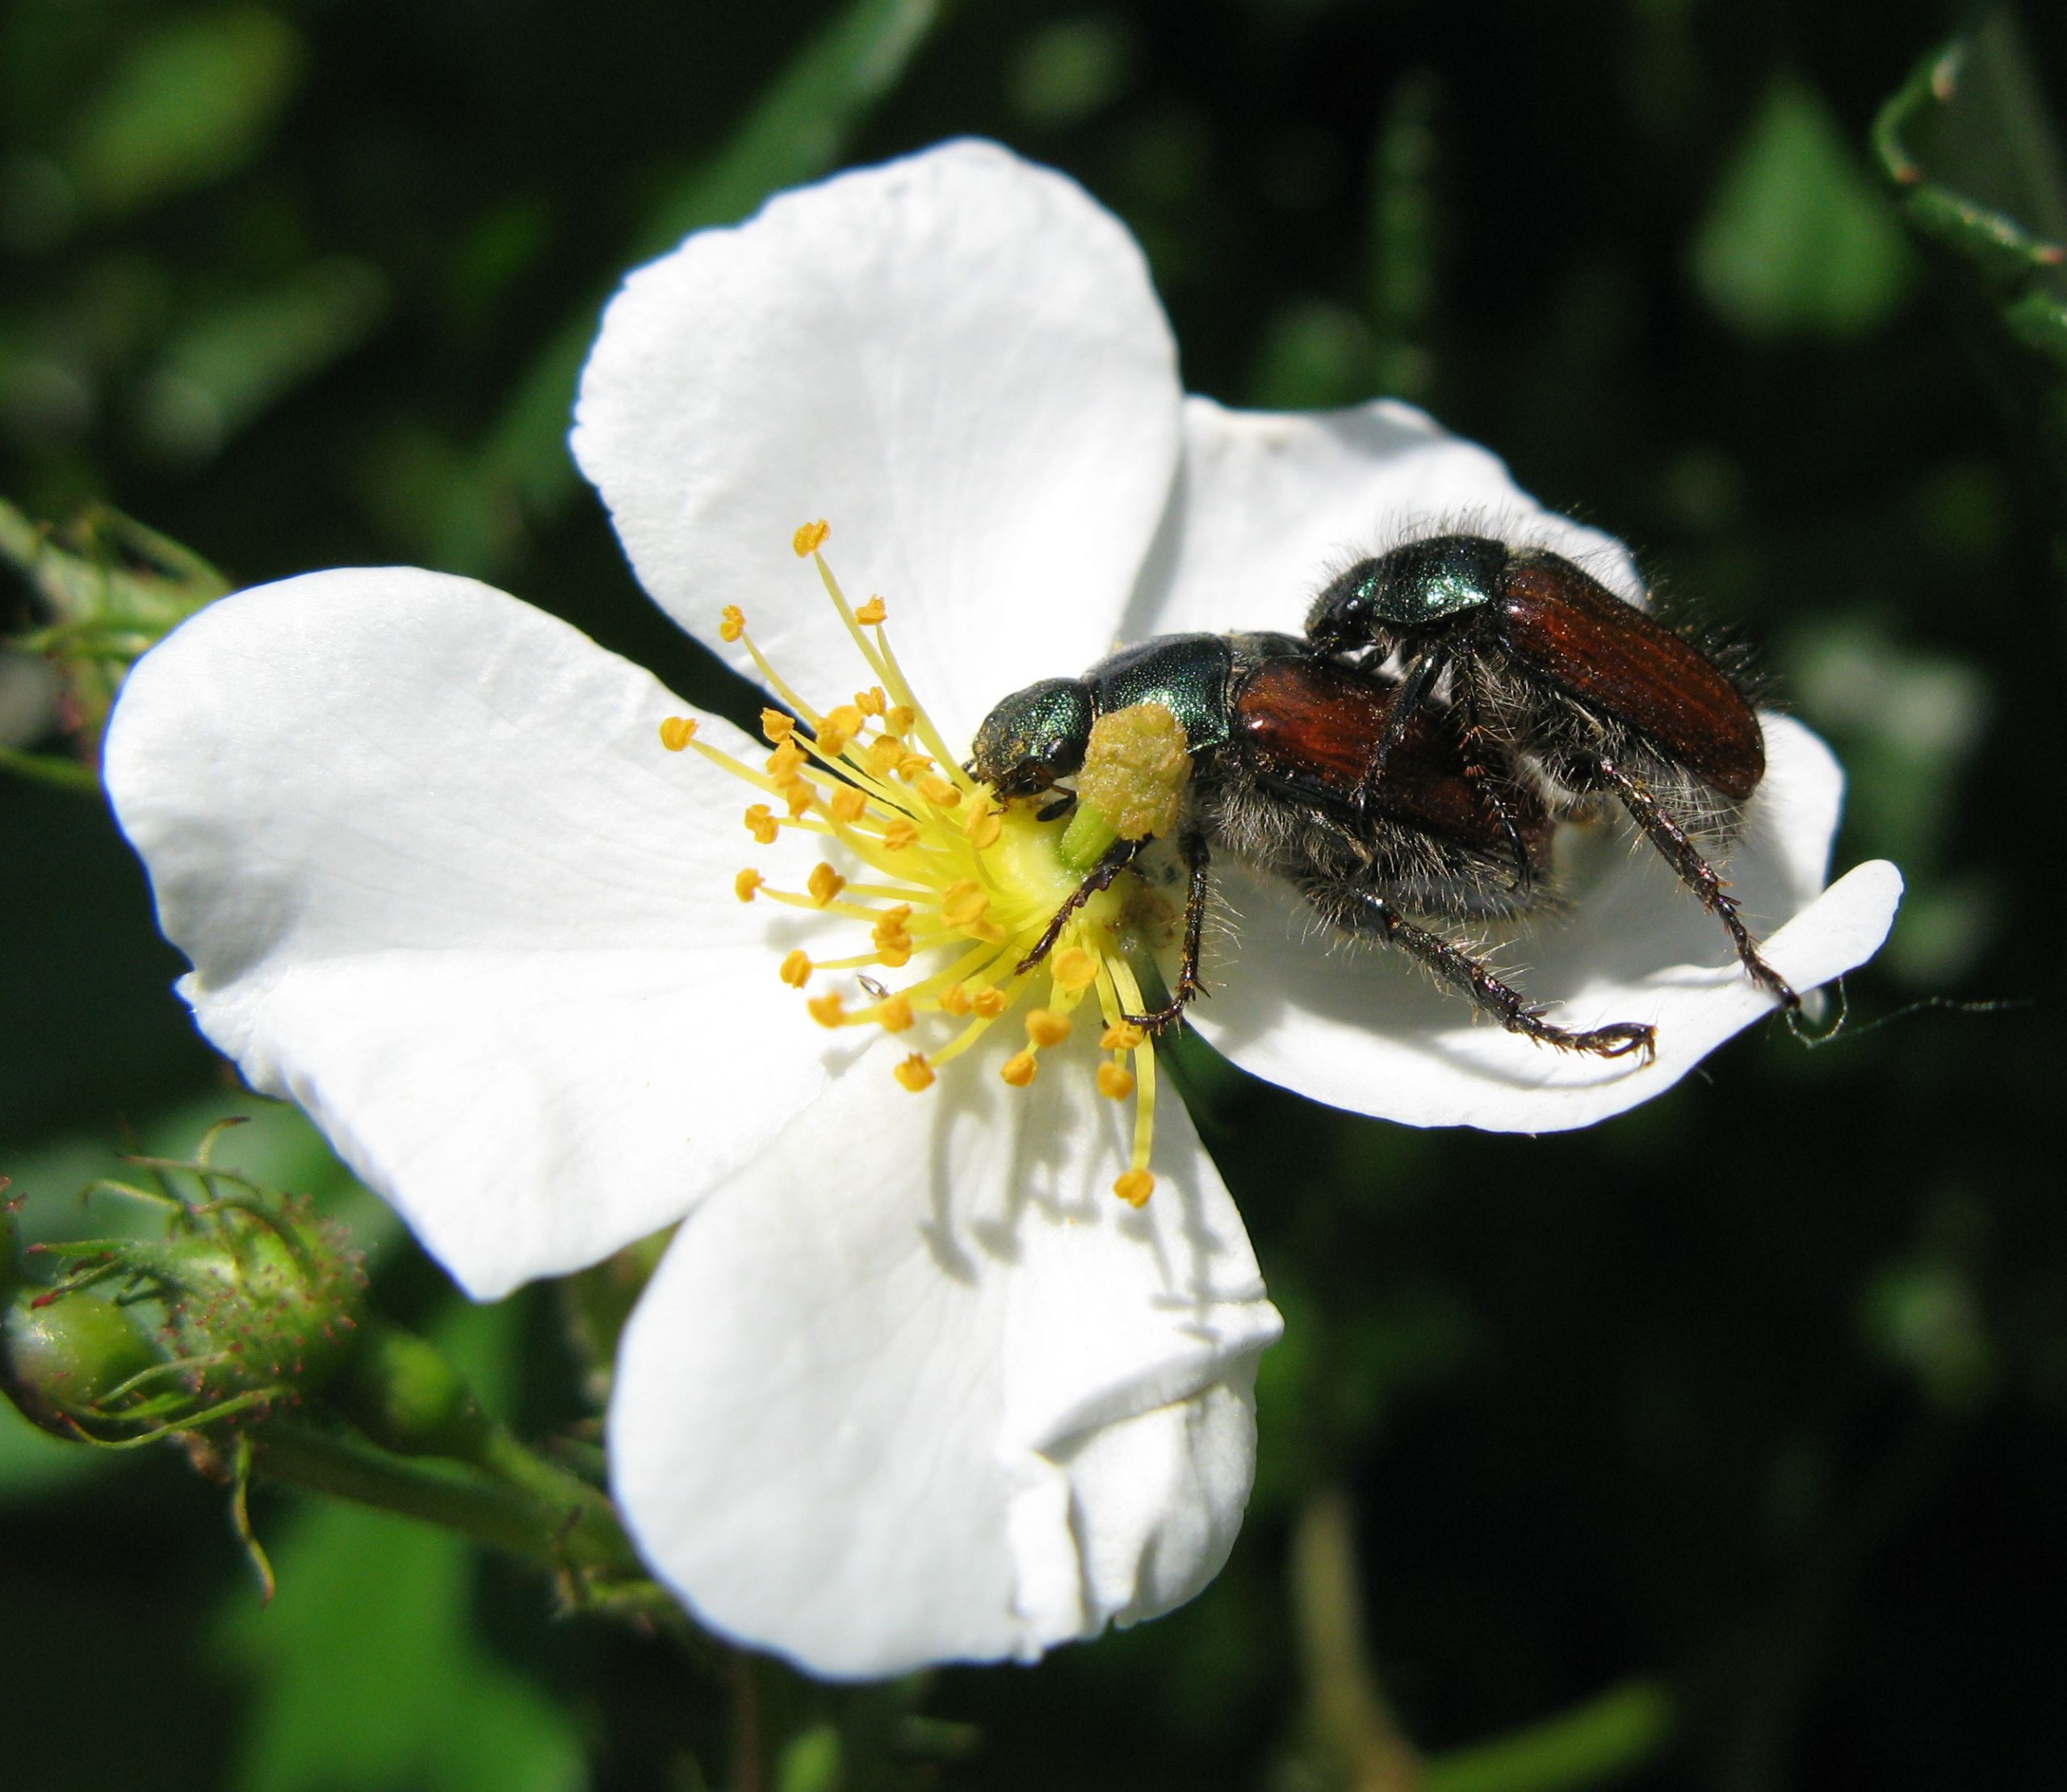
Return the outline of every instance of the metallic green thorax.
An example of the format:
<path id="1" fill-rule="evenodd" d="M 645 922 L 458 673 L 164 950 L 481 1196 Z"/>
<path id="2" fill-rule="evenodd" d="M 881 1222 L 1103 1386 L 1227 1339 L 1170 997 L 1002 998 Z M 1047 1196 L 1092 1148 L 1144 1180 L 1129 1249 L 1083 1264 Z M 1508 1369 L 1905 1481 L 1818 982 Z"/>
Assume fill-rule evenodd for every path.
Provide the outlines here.
<path id="1" fill-rule="evenodd" d="M 1355 597 L 1366 605 L 1371 618 L 1404 630 L 1422 626 L 1494 601 L 1511 551 L 1504 543 L 1483 537 L 1449 535 L 1411 544 L 1356 570 L 1364 575 L 1353 588 Z"/>
<path id="2" fill-rule="evenodd" d="M 1232 666 L 1231 648 L 1224 636 L 1201 633 L 1163 635 L 1115 654 L 1091 669 L 1084 679 L 1096 691 L 1098 712 L 1104 715 L 1137 704 L 1154 703 L 1170 710 L 1184 728 L 1190 752 L 1194 755 L 1224 745 L 1231 737 L 1228 687 Z"/>

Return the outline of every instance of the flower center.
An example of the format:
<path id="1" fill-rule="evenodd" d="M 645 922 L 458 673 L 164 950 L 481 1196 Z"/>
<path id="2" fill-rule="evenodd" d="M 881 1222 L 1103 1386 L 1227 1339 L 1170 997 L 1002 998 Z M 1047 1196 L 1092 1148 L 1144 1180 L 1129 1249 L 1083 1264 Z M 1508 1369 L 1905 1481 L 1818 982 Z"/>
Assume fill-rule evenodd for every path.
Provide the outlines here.
<path id="1" fill-rule="evenodd" d="M 744 827 L 764 846 L 786 831 L 824 836 L 846 869 L 821 858 L 799 889 L 778 889 L 752 867 L 736 874 L 736 894 L 823 912 L 853 923 L 854 950 L 826 957 L 792 949 L 778 967 L 781 981 L 800 993 L 827 973 L 836 980 L 806 999 L 811 1015 L 827 1028 L 870 1024 L 899 1035 L 924 1027 L 942 1038 L 930 1051 L 912 1051 L 893 1067 L 895 1081 L 914 1095 L 1000 1025 L 1019 1042 L 998 1071 L 1008 1087 L 1025 1089 L 1037 1079 L 1042 1055 L 1072 1041 L 1105 1097 L 1136 1104 L 1132 1151 L 1113 1192 L 1137 1207 L 1148 1199 L 1156 1077 L 1153 1040 L 1126 1017 L 1146 1006 L 1123 946 L 1142 922 L 1158 919 L 1160 902 L 1130 877 L 1082 901 L 1034 961 L 1054 920 L 1075 894 L 1091 865 L 1061 821 L 1043 821 L 1029 805 L 1004 805 L 963 770 L 906 680 L 887 639 L 883 599 L 851 606 L 820 551 L 829 528 L 822 521 L 800 527 L 792 545 L 811 560 L 873 680 L 849 701 L 822 710 L 805 701 L 762 656 L 736 608 L 723 613 L 721 637 L 744 644 L 767 685 L 789 709 L 763 710 L 761 724 L 772 752 L 760 769 L 697 738 L 693 718 L 670 717 L 659 731 L 668 750 L 693 749 L 760 793 L 744 811 Z"/>

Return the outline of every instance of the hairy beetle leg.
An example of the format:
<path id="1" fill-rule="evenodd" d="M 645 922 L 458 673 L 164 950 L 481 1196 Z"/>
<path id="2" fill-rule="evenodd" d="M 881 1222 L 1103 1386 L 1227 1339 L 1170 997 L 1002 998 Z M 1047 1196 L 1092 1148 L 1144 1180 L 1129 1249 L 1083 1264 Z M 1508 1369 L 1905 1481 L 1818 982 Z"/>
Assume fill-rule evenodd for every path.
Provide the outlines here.
<path id="1" fill-rule="evenodd" d="M 1192 830 L 1180 836 L 1180 845 L 1186 862 L 1189 877 L 1184 939 L 1176 986 L 1164 1007 L 1146 1015 L 1126 1015 L 1122 1018 L 1152 1034 L 1159 1033 L 1178 1020 L 1190 1000 L 1205 992 L 1199 972 L 1203 924 L 1210 893 L 1210 853 L 1204 835 Z"/>
<path id="2" fill-rule="evenodd" d="M 1612 1059 L 1635 1054 L 1646 1064 L 1655 1056 L 1655 1028 L 1646 1023 L 1619 1023 L 1582 1032 L 1561 1028 L 1543 1019 L 1543 1011 L 1494 974 L 1486 962 L 1457 944 L 1407 920 L 1386 898 L 1372 890 L 1311 879 L 1301 886 L 1310 904 L 1327 919 L 1348 932 L 1381 940 L 1409 953 L 1444 982 L 1468 996 L 1507 1030 L 1553 1048 Z"/>
<path id="3" fill-rule="evenodd" d="M 1105 890 L 1140 852 L 1147 840 L 1119 839 L 1109 847 L 1096 865 L 1058 908 L 1037 943 L 1016 967 L 1016 974 L 1025 976 L 1037 968 L 1053 950 L 1067 923 L 1092 897 Z"/>
<path id="4" fill-rule="evenodd" d="M 1752 980 L 1776 999 L 1791 1018 L 1801 1009 L 1801 996 L 1761 955 L 1758 941 L 1742 920 L 1738 902 L 1728 894 L 1721 877 L 1709 863 L 1676 819 L 1666 811 L 1647 788 L 1621 767 L 1603 757 L 1595 762 L 1604 781 L 1611 787 L 1650 841 L 1667 859 L 1681 880 L 1721 921 L 1729 935 L 1738 957 Z"/>

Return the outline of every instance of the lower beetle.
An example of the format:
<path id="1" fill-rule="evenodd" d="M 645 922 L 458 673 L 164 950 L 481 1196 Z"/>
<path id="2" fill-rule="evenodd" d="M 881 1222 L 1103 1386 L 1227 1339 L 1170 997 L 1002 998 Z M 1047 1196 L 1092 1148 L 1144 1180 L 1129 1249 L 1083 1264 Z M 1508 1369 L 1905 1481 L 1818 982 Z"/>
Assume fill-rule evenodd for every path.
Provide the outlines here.
<path id="1" fill-rule="evenodd" d="M 1200 989 L 1198 961 L 1212 849 L 1217 846 L 1291 882 L 1319 915 L 1340 930 L 1398 946 L 1515 1032 L 1550 1046 L 1609 1057 L 1652 1051 L 1654 1028 L 1631 1022 L 1579 1032 L 1558 1027 L 1468 948 L 1407 918 L 1411 913 L 1455 920 L 1511 916 L 1540 902 L 1555 819 L 1545 805 L 1521 789 L 1492 799 L 1437 711 L 1400 715 L 1401 687 L 1372 672 L 1330 659 L 1298 637 L 1268 634 L 1182 634 L 1157 638 L 1106 658 L 1080 678 L 1042 680 L 999 702 L 978 730 L 969 769 L 1004 798 L 1037 798 L 1080 769 L 1097 719 L 1141 703 L 1160 705 L 1182 726 L 1193 772 L 1176 837 L 1190 877 L 1178 980 L 1163 1009 L 1131 1019 L 1153 1029 L 1170 1024 Z M 1054 945 L 1069 918 L 1094 892 L 1108 887 L 1147 842 L 1121 838 L 1092 870 L 1019 968 L 1030 971 Z M 1074 798 L 1065 791 L 1050 812 L 1058 813 Z"/>
<path id="2" fill-rule="evenodd" d="M 1734 838 L 1765 768 L 1763 737 L 1751 701 L 1738 679 L 1679 632 L 1612 592 L 1566 558 L 1482 536 L 1453 533 L 1411 542 L 1348 567 L 1321 591 L 1307 619 L 1308 639 L 1317 651 L 1396 672 L 1401 681 L 1379 758 L 1383 764 L 1432 710 L 1442 717 L 1465 763 L 1465 775 L 1496 814 L 1533 802 L 1558 819 L 1591 814 L 1608 798 L 1619 802 L 1688 886 L 1722 923 L 1746 972 L 1793 1014 L 1801 999 L 1766 960 L 1706 852 Z"/>

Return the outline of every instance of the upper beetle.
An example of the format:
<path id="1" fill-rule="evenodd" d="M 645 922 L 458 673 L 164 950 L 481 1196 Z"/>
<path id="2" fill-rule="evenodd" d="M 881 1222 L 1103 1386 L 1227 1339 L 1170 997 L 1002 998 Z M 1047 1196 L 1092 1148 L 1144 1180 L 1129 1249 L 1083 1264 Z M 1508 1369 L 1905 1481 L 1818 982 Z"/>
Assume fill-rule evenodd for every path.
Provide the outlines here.
<path id="1" fill-rule="evenodd" d="M 1625 808 L 1682 880 L 1723 923 L 1746 971 L 1792 1013 L 1798 995 L 1764 958 L 1708 854 L 1734 837 L 1765 769 L 1764 740 L 1755 708 L 1741 680 L 1679 632 L 1613 592 L 1562 555 L 1481 535 L 1450 533 L 1411 542 L 1348 567 L 1321 591 L 1307 618 L 1307 638 L 1317 651 L 1394 672 L 1401 680 L 1386 748 L 1407 725 L 1432 710 L 1441 715 L 1488 807 L 1501 814 L 1532 798 L 1558 819 L 1587 813 L 1611 795 Z"/>

